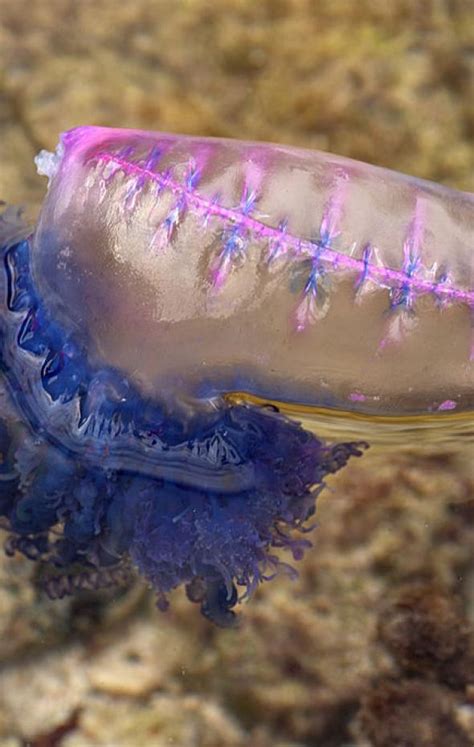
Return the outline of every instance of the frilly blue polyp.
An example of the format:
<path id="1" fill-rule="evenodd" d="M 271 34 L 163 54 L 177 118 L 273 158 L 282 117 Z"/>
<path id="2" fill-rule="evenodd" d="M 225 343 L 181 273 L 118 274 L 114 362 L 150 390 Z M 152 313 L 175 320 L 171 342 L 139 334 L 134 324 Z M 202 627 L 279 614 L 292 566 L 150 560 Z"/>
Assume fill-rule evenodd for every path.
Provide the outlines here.
<path id="1" fill-rule="evenodd" d="M 166 413 L 161 405 L 141 395 L 116 368 L 93 366 L 77 331 L 64 330 L 49 314 L 46 301 L 37 293 L 30 269 L 31 238 L 16 214 L 7 210 L 0 225 L 0 240 L 3 262 L 1 327 L 0 514 L 9 533 L 7 553 L 18 551 L 43 565 L 43 586 L 52 597 L 122 581 L 133 566 L 155 587 L 160 607 L 166 606 L 166 593 L 185 583 L 190 600 L 200 602 L 203 613 L 219 625 L 232 625 L 236 617 L 231 609 L 263 580 L 288 567 L 275 555 L 274 548 L 287 548 L 297 560 L 311 543 L 301 534 L 314 511 L 316 498 L 326 475 L 340 469 L 351 455 L 361 454 L 361 444 L 327 445 L 270 407 L 220 402 L 186 422 Z"/>

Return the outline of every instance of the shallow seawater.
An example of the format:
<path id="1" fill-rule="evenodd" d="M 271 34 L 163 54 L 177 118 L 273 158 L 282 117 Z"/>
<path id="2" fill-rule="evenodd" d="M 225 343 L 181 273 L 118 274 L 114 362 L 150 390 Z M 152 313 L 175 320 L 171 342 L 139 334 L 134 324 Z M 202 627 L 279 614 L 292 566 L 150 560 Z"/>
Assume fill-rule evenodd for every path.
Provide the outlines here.
<path id="1" fill-rule="evenodd" d="M 241 626 L 225 631 L 206 621 L 181 589 L 172 593 L 167 612 L 156 611 L 154 593 L 134 577 L 119 587 L 87 591 L 54 602 L 40 589 L 40 565 L 18 554 L 13 559 L 0 554 L 0 747 L 362 747 L 471 747 L 474 743 L 473 669 L 474 665 L 474 429 L 472 412 L 389 417 L 326 407 L 309 408 L 273 402 L 315 436 L 333 443 L 366 440 L 371 448 L 333 476 L 317 499 L 316 528 L 305 536 L 313 545 L 297 563 L 298 578 L 282 576 L 261 585 L 248 603 L 239 606 Z M 470 2 L 440 0 L 348 3 L 343 0 L 222 0 L 218 3 L 151 0 L 70 4 L 64 0 L 17 0 L 0 8 L 0 200 L 37 207 L 44 198 L 45 182 L 34 175 L 33 154 L 42 148 L 54 149 L 58 132 L 84 123 L 264 140 L 330 151 L 473 192 L 474 184 L 470 78 L 472 31 Z M 440 358 L 435 324 L 430 356 Z M 236 393 L 229 400 L 258 402 L 248 395 Z"/>

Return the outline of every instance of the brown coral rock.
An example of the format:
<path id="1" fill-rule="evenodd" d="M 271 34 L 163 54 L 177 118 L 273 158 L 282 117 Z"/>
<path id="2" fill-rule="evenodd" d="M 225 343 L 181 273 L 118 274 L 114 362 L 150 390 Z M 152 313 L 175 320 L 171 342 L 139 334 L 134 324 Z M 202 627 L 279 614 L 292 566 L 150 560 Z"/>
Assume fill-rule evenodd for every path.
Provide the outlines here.
<path id="1" fill-rule="evenodd" d="M 436 685 L 417 680 L 402 680 L 398 682 L 387 681 L 377 684 L 365 697 L 359 719 L 359 726 L 361 734 L 370 740 L 371 747 L 471 747 L 471 742 L 457 722 L 453 703 L 443 688 Z"/>
<path id="2" fill-rule="evenodd" d="M 400 591 L 396 600 L 388 609 L 382 619 L 379 630 L 381 639 L 390 650 L 400 667 L 408 673 L 416 673 L 435 678 L 451 687 L 461 688 L 474 681 L 474 637 L 468 623 L 461 613 L 459 601 L 436 588 L 423 585 L 406 586 Z"/>

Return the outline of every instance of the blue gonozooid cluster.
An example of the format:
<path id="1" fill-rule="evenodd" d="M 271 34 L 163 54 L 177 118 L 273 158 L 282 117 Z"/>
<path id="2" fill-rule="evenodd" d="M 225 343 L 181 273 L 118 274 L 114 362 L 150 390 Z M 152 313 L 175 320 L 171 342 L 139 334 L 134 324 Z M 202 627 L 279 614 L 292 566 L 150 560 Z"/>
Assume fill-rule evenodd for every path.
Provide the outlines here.
<path id="1" fill-rule="evenodd" d="M 159 607 L 166 607 L 166 593 L 184 583 L 191 601 L 199 602 L 204 615 L 221 625 L 232 625 L 236 617 L 232 608 L 262 580 L 272 577 L 280 568 L 290 568 L 276 557 L 275 548 L 288 548 L 297 560 L 311 543 L 301 535 L 314 512 L 315 500 L 327 474 L 340 469 L 351 455 L 360 455 L 363 443 L 328 446 L 271 407 L 224 402 L 185 423 L 144 397 L 113 368 L 93 368 L 88 360 L 86 347 L 52 320 L 32 281 L 27 238 L 2 249 L 5 297 L 0 305 L 0 393 L 4 405 L 0 412 L 0 521 L 9 532 L 7 553 L 19 551 L 50 569 L 43 583 L 51 597 L 60 597 L 82 588 L 98 587 L 118 581 L 134 566 L 156 589 Z"/>

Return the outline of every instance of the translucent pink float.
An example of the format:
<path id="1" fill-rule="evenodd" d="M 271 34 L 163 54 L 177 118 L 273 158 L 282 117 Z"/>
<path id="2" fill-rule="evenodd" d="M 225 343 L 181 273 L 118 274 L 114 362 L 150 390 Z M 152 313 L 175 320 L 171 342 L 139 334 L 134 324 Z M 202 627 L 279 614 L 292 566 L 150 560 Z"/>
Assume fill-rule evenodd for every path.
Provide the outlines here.
<path id="1" fill-rule="evenodd" d="M 124 370 L 150 395 L 205 397 L 234 390 L 285 402 L 343 408 L 378 414 L 404 414 L 471 409 L 474 404 L 472 325 L 474 302 L 474 195 L 336 156 L 284 146 L 82 126 L 63 135 L 55 156 L 43 152 L 36 161 L 51 180 L 34 241 L 34 273 L 56 312 L 88 331 L 93 354 Z"/>

